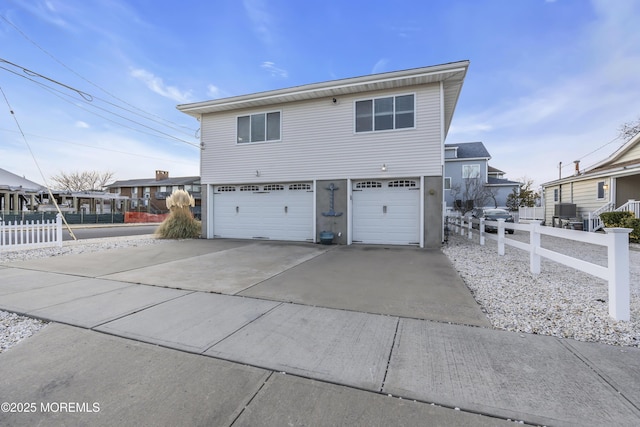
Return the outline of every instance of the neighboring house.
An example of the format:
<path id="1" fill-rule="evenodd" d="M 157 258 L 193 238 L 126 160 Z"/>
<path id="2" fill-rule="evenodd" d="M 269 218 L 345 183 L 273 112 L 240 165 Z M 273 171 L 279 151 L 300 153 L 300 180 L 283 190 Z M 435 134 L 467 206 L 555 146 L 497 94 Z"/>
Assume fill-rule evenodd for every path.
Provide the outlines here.
<path id="1" fill-rule="evenodd" d="M 179 110 L 198 119 L 201 126 L 201 176 L 203 188 L 203 235 L 208 238 L 248 238 L 318 242 L 323 231 L 333 233 L 335 243 L 411 244 L 423 247 L 435 247 L 441 245 L 443 233 L 443 172 L 444 143 L 468 67 L 468 60 L 447 64 L 332 81 L 178 106 Z"/>
<path id="2" fill-rule="evenodd" d="M 635 212 L 636 217 L 640 217 L 639 209 L 640 199 L 640 133 L 624 144 L 610 156 L 585 170 L 579 171 L 579 161 L 575 162 L 575 173 L 571 176 L 542 184 L 545 210 L 545 224 L 550 225 L 561 225 L 563 220 L 578 223 L 590 231 L 596 231 L 602 227 L 599 217 L 599 213 L 616 210 L 630 210 Z"/>
<path id="3" fill-rule="evenodd" d="M 180 177 L 170 178 L 168 171 L 155 170 L 155 178 L 125 180 L 117 181 L 106 186 L 110 193 L 115 193 L 129 198 L 130 205 L 125 207 L 121 207 L 121 210 L 125 211 L 130 209 L 155 213 L 164 213 L 168 212 L 166 205 L 166 198 L 175 190 L 179 189 L 188 191 L 194 198 L 196 206 L 193 211 L 198 217 L 200 213 L 201 191 L 200 180 L 200 176 Z"/>
<path id="4" fill-rule="evenodd" d="M 0 168 L 0 213 L 8 214 L 21 212 L 25 210 L 35 210 L 36 205 L 41 202 L 43 193 L 46 193 L 46 188 L 41 185 Z"/>
<path id="5" fill-rule="evenodd" d="M 469 210 L 473 208 L 506 208 L 508 195 L 512 193 L 514 189 L 518 191 L 521 183 L 504 179 L 505 172 L 490 166 L 488 162 L 492 158 L 482 142 L 471 142 L 469 143 L 445 144 L 445 200 L 447 211 L 458 209 Z M 479 202 L 483 206 L 476 206 Z"/>

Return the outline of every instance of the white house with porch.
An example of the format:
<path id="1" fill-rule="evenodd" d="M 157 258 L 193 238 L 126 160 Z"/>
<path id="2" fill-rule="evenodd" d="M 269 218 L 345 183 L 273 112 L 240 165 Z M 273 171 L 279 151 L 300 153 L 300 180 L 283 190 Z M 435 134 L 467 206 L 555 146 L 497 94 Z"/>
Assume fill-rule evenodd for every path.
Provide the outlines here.
<path id="1" fill-rule="evenodd" d="M 636 218 L 640 218 L 640 133 L 638 133 L 607 158 L 584 170 L 580 170 L 579 162 L 575 161 L 575 170 L 572 176 L 542 184 L 543 189 L 545 212 L 545 224 L 554 225 L 580 224 L 583 229 L 591 231 L 597 231 L 603 227 L 599 215 L 604 212 L 625 210 L 634 212 Z"/>

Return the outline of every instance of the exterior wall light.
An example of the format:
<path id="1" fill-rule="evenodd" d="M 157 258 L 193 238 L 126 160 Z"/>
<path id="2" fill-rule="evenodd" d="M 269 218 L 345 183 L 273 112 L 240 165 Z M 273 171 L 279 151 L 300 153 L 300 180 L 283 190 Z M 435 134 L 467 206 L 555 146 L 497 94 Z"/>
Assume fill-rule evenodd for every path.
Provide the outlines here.
<path id="1" fill-rule="evenodd" d="M 387 171 L 387 167 L 386 164 L 383 164 L 381 168 L 381 169 L 382 172 L 386 172 Z"/>

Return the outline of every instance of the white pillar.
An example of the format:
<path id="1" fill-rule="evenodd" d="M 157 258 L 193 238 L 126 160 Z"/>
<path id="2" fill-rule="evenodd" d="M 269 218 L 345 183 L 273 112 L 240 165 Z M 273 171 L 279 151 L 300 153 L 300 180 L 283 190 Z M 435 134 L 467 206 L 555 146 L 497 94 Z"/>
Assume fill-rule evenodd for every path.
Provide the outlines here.
<path id="1" fill-rule="evenodd" d="M 632 230 L 627 228 L 604 228 L 605 231 L 610 240 L 608 245 L 609 293 L 609 313 L 612 319 L 626 321 L 630 320 L 630 292 L 629 235 Z"/>

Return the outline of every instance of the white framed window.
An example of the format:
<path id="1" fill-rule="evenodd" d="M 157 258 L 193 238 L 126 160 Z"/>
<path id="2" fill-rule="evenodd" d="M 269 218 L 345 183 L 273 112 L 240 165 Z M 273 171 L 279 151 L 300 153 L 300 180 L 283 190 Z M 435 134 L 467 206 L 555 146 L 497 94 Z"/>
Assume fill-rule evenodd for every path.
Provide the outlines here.
<path id="1" fill-rule="evenodd" d="M 450 190 L 451 188 L 451 177 L 445 177 L 444 180 L 444 189 L 446 190 Z"/>
<path id="2" fill-rule="evenodd" d="M 415 128 L 415 94 L 402 95 L 361 100 L 355 102 L 355 133 L 400 129 Z"/>
<path id="3" fill-rule="evenodd" d="M 605 181 L 600 181 L 598 182 L 597 183 L 597 199 L 605 199 Z"/>
<path id="4" fill-rule="evenodd" d="M 462 178 L 465 179 L 479 178 L 480 176 L 480 165 L 476 164 L 472 164 L 470 165 L 463 165 L 462 168 Z"/>
<path id="5" fill-rule="evenodd" d="M 553 198 L 554 196 L 554 202 L 558 202 L 559 200 L 559 189 L 557 188 L 555 188 L 553 194 L 554 194 Z"/>
<path id="6" fill-rule="evenodd" d="M 281 114 L 279 111 L 260 113 L 242 116 L 237 117 L 237 144 L 273 141 L 277 141 L 281 139 Z"/>

